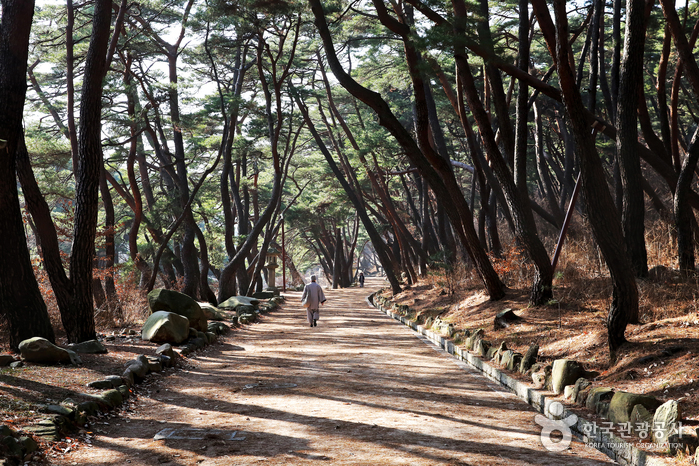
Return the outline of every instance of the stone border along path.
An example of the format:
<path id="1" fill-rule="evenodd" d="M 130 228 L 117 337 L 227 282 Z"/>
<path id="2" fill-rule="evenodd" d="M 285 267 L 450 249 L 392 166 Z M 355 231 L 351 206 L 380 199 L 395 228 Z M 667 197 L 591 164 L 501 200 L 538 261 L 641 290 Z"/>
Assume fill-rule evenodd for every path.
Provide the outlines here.
<path id="1" fill-rule="evenodd" d="M 91 427 L 91 447 L 84 446 L 56 460 L 59 465 L 193 465 L 218 466 L 240 464 L 303 465 L 402 465 L 431 466 L 445 463 L 453 466 L 580 465 L 614 464 L 607 456 L 576 441 L 564 452 L 548 452 L 541 444 L 541 426 L 535 422 L 536 411 L 474 370 L 464 370 L 464 364 L 417 341 L 413 332 L 365 304 L 366 295 L 384 285 L 379 279 L 367 279 L 367 289 L 326 290 L 327 301 L 317 327 L 309 328 L 300 301 L 300 293 L 292 291 L 283 307 L 261 317 L 260 323 L 244 326 L 190 357 L 188 368 L 143 384 L 131 413 Z M 153 439 L 160 432 L 163 439 Z"/>
<path id="2" fill-rule="evenodd" d="M 565 408 L 559 415 L 555 416 L 550 413 L 549 408 L 556 401 L 550 399 L 539 391 L 511 377 L 504 372 L 492 366 L 479 357 L 453 344 L 450 340 L 392 311 L 373 301 L 374 292 L 366 300 L 369 305 L 374 307 L 387 315 L 409 327 L 427 344 L 436 346 L 440 350 L 453 356 L 458 361 L 467 364 L 467 370 L 475 369 L 490 379 L 507 388 L 519 398 L 550 419 L 557 420 L 564 419 L 574 414 Z M 577 422 L 570 427 L 573 434 L 587 445 L 600 451 L 622 465 L 641 466 L 667 465 L 662 459 L 648 454 L 644 451 L 640 450 L 626 440 L 612 435 L 606 435 L 594 428 L 594 423 L 577 416 Z M 584 432 L 588 430 L 596 433 L 592 437 Z"/>

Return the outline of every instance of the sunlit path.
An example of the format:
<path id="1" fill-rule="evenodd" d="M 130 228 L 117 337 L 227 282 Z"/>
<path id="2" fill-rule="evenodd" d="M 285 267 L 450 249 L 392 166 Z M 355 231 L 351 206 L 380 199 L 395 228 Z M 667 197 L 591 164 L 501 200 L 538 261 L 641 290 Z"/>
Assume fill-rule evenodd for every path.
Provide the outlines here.
<path id="1" fill-rule="evenodd" d="M 97 436 L 91 448 L 82 449 L 61 459 L 61 464 L 157 464 L 181 465 L 288 464 L 432 465 L 437 464 L 470 465 L 588 465 L 613 463 L 603 455 L 576 443 L 562 454 L 548 452 L 540 445 L 540 426 L 534 422 L 535 411 L 477 374 L 458 367 L 455 361 L 421 342 L 409 330 L 368 306 L 363 299 L 380 282 L 368 279 L 369 288 L 327 291 L 328 303 L 322 310 L 318 327 L 308 328 L 299 300 L 300 293 L 289 293 L 285 308 L 264 317 L 262 322 L 231 333 L 225 342 L 197 358 L 196 369 L 179 372 L 164 379 L 149 397 L 141 396 L 140 409 L 127 420 L 116 420 Z M 213 429 L 198 439 L 153 439 L 155 435 L 165 429 Z"/>

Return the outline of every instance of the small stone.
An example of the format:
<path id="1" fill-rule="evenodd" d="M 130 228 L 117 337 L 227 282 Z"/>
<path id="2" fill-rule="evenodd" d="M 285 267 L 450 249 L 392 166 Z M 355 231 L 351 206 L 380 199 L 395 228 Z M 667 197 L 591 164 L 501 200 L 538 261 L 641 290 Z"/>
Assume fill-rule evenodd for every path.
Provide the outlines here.
<path id="1" fill-rule="evenodd" d="M 0 354 L 0 367 L 2 367 L 9 366 L 11 363 L 16 361 L 15 357 L 13 355 L 7 354 Z"/>
<path id="2" fill-rule="evenodd" d="M 149 357 L 147 358 L 148 364 L 148 368 L 149 372 L 162 372 L 162 365 L 159 357 L 155 356 L 156 357 Z"/>
<path id="3" fill-rule="evenodd" d="M 653 414 L 648 411 L 643 405 L 637 404 L 633 409 L 630 418 L 629 422 L 636 432 L 646 436 L 650 433 L 648 431 L 653 425 Z"/>
<path id="4" fill-rule="evenodd" d="M 609 407 L 609 402 L 614 395 L 614 389 L 607 387 L 595 387 L 590 390 L 586 402 L 586 407 L 591 410 L 605 417 Z"/>
<path id="5" fill-rule="evenodd" d="M 19 438 L 19 443 L 20 443 L 25 454 L 30 454 L 38 450 L 38 443 L 32 438 L 28 436 L 23 436 Z"/>
<path id="6" fill-rule="evenodd" d="M 204 339 L 200 338 L 196 338 L 190 339 L 188 343 L 195 346 L 195 348 L 200 349 L 205 347 L 206 346 L 206 342 Z"/>
<path id="7" fill-rule="evenodd" d="M 591 386 L 591 382 L 587 379 L 581 376 L 575 383 L 570 399 L 574 401 L 579 404 L 583 404 L 578 401 L 580 393 L 585 391 L 589 387 Z"/>
<path id="8" fill-rule="evenodd" d="M 525 374 L 532 366 L 535 363 L 538 356 L 539 346 L 536 344 L 532 344 L 528 349 L 521 361 L 519 368 L 519 373 Z"/>
<path id="9" fill-rule="evenodd" d="M 6 425 L 2 424 L 0 424 L 0 437 L 11 436 L 15 433 L 14 432 L 11 428 Z"/>
<path id="10" fill-rule="evenodd" d="M 500 361 L 500 365 L 506 367 L 509 363 L 511 359 L 514 352 L 513 350 L 505 350 L 501 355 Z"/>
<path id="11" fill-rule="evenodd" d="M 510 359 L 505 367 L 507 370 L 512 371 L 516 371 L 519 367 L 521 363 L 523 357 L 521 353 L 514 352 L 511 356 Z"/>
<path id="12" fill-rule="evenodd" d="M 494 321 L 494 330 L 497 330 L 501 328 L 507 328 L 513 323 L 520 321 L 523 318 L 514 314 L 513 310 L 508 308 L 501 311 L 495 316 Z"/>
<path id="13" fill-rule="evenodd" d="M 552 366 L 548 365 L 540 365 L 536 368 L 536 372 L 532 367 L 532 380 L 534 384 L 536 389 L 542 389 L 547 388 L 550 383 Z"/>
<path id="14" fill-rule="evenodd" d="M 78 404 L 77 408 L 78 412 L 83 413 L 87 416 L 95 416 L 99 411 L 99 405 L 94 401 L 86 401 Z"/>
<path id="15" fill-rule="evenodd" d="M 670 435 L 678 433 L 678 426 L 682 419 L 682 414 L 680 404 L 674 400 L 670 400 L 658 407 L 653 418 L 653 438 L 656 443 L 664 443 L 669 440 Z"/>
<path id="16" fill-rule="evenodd" d="M 122 396 L 122 400 L 127 400 L 130 396 L 131 393 L 128 386 L 126 385 L 122 385 L 118 387 L 117 388 L 117 389 Z"/>
<path id="17" fill-rule="evenodd" d="M 4 447 L 5 453 L 7 457 L 12 458 L 23 458 L 21 445 L 18 440 L 10 436 L 0 439 L 0 447 Z"/>
<path id="18" fill-rule="evenodd" d="M 483 339 L 480 339 L 476 350 L 477 354 L 481 356 L 481 357 L 485 357 L 487 355 L 489 347 L 491 346 L 489 342 Z"/>
<path id="19" fill-rule="evenodd" d="M 564 387 L 564 398 L 569 400 L 573 398 L 573 395 L 575 386 L 573 385 L 569 385 Z"/>
<path id="20" fill-rule="evenodd" d="M 576 361 L 569 359 L 558 359 L 553 362 L 552 373 L 552 392 L 557 395 L 563 392 L 564 386 L 574 384 L 584 373 L 583 367 Z"/>

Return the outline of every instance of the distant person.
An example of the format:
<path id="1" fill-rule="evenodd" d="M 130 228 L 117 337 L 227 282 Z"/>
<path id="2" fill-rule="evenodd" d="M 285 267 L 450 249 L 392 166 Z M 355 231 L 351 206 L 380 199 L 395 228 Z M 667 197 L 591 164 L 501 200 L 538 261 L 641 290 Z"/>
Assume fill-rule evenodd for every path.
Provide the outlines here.
<path id="1" fill-rule="evenodd" d="M 360 287 L 364 287 L 365 278 L 363 272 L 360 272 L 358 278 L 358 282 L 359 280 Z"/>
<path id="2" fill-rule="evenodd" d="M 307 318 L 311 328 L 317 325 L 317 320 L 319 320 L 319 306 L 324 304 L 326 299 L 321 286 L 317 282 L 317 277 L 313 274 L 311 277 L 311 283 L 305 286 L 302 297 L 302 302 L 307 310 Z"/>

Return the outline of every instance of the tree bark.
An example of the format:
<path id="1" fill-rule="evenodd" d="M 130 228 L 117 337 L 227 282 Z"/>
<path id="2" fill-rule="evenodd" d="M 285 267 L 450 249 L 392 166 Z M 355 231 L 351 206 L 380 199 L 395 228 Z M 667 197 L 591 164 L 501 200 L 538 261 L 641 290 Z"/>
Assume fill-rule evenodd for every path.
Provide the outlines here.
<path id="1" fill-rule="evenodd" d="M 640 278 L 647 276 L 648 271 L 645 241 L 645 211 L 644 196 L 641 184 L 641 175 L 640 157 L 635 148 L 638 138 L 636 111 L 638 107 L 639 88 L 642 84 L 643 72 L 643 56 L 645 40 L 645 0 L 627 0 L 626 9 L 627 16 L 623 56 L 620 73 L 616 115 L 617 138 L 616 143 L 622 186 L 622 226 L 627 249 L 635 275 Z M 636 318 L 629 323 L 638 323 Z"/>
<path id="2" fill-rule="evenodd" d="M 693 226 L 696 222 L 693 211 L 689 205 L 687 198 L 687 194 L 690 190 L 692 181 L 699 157 L 699 129 L 696 130 L 688 148 L 688 155 L 683 164 L 678 180 L 677 187 L 674 194 L 674 204 L 675 226 L 677 231 L 678 253 L 678 260 L 681 273 L 687 276 L 695 272 L 695 262 Z"/>
<path id="3" fill-rule="evenodd" d="M 100 172 L 102 165 L 101 130 L 102 81 L 106 71 L 106 57 L 109 39 L 112 2 L 107 0 L 96 0 L 92 21 L 93 29 L 85 63 L 80 112 L 78 147 L 78 167 L 76 175 L 76 211 L 73 235 L 73 245 L 70 258 L 70 276 L 73 286 L 72 313 L 61 316 L 70 343 L 96 339 L 92 295 L 92 269 L 95 250 L 95 240 L 98 210 L 99 206 L 98 199 Z"/>
<path id="4" fill-rule="evenodd" d="M 341 259 L 343 251 L 343 240 L 340 228 L 337 228 L 335 234 L 335 245 L 333 265 L 333 271 L 332 289 L 337 289 L 340 287 L 341 277 L 340 278 L 341 270 Z"/>
<path id="5" fill-rule="evenodd" d="M 26 79 L 29 39 L 34 7 L 34 0 L 1 0 L 2 13 L 0 24 L 0 116 L 0 155 L 0 233 L 3 243 L 0 249 L 0 313 L 8 324 L 10 347 L 16 350 L 21 341 L 36 336 L 41 336 L 51 341 L 55 340 L 47 310 L 34 275 L 26 242 L 16 183 L 16 152 L 22 136 L 22 118 L 27 85 Z"/>
<path id="6" fill-rule="evenodd" d="M 526 182 L 526 174 L 528 129 L 527 127 L 529 111 L 528 98 L 528 86 L 526 81 L 519 79 L 517 83 L 516 118 L 515 146 L 513 171 L 515 184 L 520 192 L 528 197 Z M 519 47 L 518 65 L 521 70 L 528 73 L 529 63 L 529 31 L 528 0 L 519 0 L 519 27 L 518 31 Z"/>

